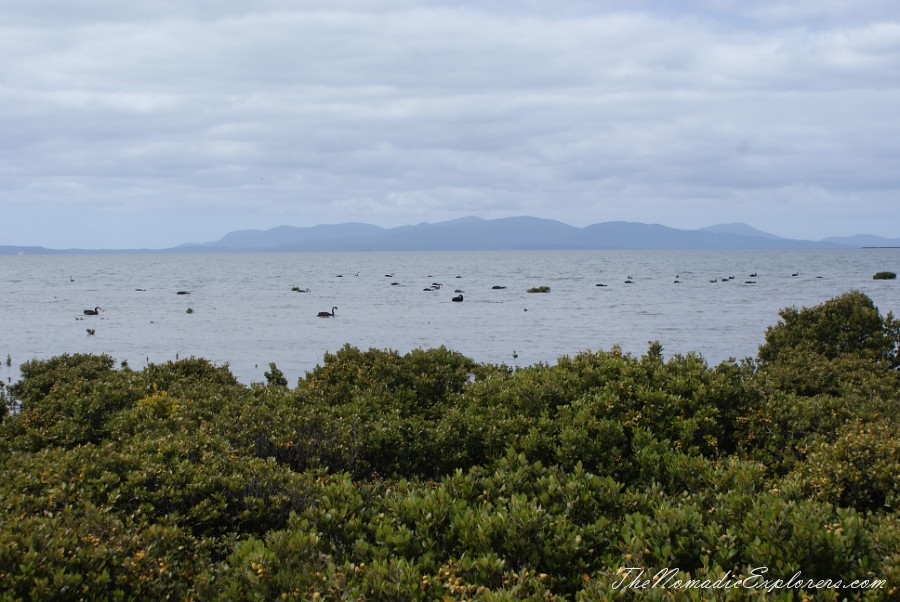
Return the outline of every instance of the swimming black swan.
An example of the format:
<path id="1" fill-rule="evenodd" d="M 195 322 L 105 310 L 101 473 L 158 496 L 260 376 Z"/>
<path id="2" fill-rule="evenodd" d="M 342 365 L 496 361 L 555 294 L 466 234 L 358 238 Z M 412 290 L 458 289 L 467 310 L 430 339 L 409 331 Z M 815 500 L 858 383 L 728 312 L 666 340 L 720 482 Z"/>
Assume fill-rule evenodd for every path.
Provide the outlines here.
<path id="1" fill-rule="evenodd" d="M 463 296 L 461 293 L 460 295 L 454 296 L 452 299 L 453 302 L 463 302 Z"/>
<path id="2" fill-rule="evenodd" d="M 335 315 L 335 311 L 338 307 L 333 307 L 331 311 L 332 312 L 328 312 L 324 311 L 318 313 L 318 317 L 334 317 Z"/>
<path id="3" fill-rule="evenodd" d="M 101 308 L 97 307 L 96 306 L 93 310 L 89 309 L 85 309 L 83 313 L 85 314 L 83 315 L 98 315 Z"/>

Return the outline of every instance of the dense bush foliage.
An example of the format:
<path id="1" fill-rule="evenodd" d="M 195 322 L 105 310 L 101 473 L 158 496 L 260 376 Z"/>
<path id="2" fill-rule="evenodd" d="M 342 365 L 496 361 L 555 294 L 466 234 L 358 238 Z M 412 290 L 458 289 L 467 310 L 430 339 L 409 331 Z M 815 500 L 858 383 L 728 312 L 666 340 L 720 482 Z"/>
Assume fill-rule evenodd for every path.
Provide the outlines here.
<path id="1" fill-rule="evenodd" d="M 15 410 L 0 417 L 0 600 L 599 600 L 626 599 L 891 600 L 900 598 L 900 443 L 898 321 L 882 316 L 866 296 L 853 291 L 814 308 L 782 310 L 782 321 L 768 330 L 758 358 L 709 366 L 696 354 L 665 358 L 657 342 L 641 358 L 613 349 L 559 358 L 557 364 L 521 368 L 482 364 L 443 348 L 406 353 L 344 346 L 292 386 L 273 363 L 264 382 L 244 387 L 224 368 L 195 357 L 132 371 L 107 356 L 70 355 L 23 364 L 22 377 L 3 397 Z M 640 567 L 648 580 L 660 570 L 672 570 L 671 580 L 748 579 L 756 588 L 621 587 L 637 576 L 625 567 Z M 871 589 L 773 588 L 752 577 L 763 567 L 769 580 L 801 574 L 804 580 L 880 580 Z"/>

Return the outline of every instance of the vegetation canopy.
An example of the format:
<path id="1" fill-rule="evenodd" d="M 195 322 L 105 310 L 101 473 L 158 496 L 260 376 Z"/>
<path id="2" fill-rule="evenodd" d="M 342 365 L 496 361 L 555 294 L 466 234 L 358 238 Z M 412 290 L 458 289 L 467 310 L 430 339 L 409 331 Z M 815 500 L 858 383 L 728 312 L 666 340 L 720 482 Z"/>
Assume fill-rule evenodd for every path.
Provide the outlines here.
<path id="1" fill-rule="evenodd" d="M 757 357 L 710 366 L 696 353 L 665 358 L 658 342 L 639 358 L 615 349 L 560 357 L 556 364 L 521 368 L 481 363 L 444 348 L 408 352 L 342 347 L 292 386 L 273 362 L 263 383 L 242 386 L 225 367 L 195 357 L 133 370 L 104 355 L 67 355 L 24 363 L 21 380 L 0 392 L 0 600 L 631 600 L 896 600 L 900 594 L 900 414 L 898 410 L 900 326 L 859 292 L 850 292 L 815 307 L 783 309 L 780 322 L 768 329 Z M 768 579 L 789 579 L 799 571 L 807 586 L 767 590 L 758 579 L 738 588 L 622 587 L 626 567 L 641 567 L 648 577 L 669 569 L 677 580 L 745 579 L 765 566 Z M 814 587 L 827 580 L 858 584 L 851 589 Z"/>

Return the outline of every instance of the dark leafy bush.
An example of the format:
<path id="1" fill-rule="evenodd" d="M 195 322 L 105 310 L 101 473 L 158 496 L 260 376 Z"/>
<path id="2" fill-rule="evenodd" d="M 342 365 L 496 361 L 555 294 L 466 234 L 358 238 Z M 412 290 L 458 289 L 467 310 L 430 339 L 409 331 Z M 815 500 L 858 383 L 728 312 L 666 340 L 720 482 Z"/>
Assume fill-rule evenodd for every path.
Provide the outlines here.
<path id="1" fill-rule="evenodd" d="M 288 387 L 288 382 L 282 371 L 277 368 L 276 364 L 273 362 L 269 364 L 269 370 L 264 373 L 267 381 L 267 385 L 269 386 Z"/>
<path id="2" fill-rule="evenodd" d="M 884 362 L 893 367 L 900 365 L 900 354 L 897 349 L 900 344 L 900 324 L 890 313 L 883 318 L 870 298 L 858 291 L 852 291 L 812 308 L 787 308 L 779 312 L 782 320 L 779 324 L 768 328 L 765 337 L 766 342 L 759 349 L 759 359 L 764 362 L 772 362 L 786 355 L 798 352 L 810 352 L 832 359 L 855 355 L 880 362 Z"/>
<path id="3" fill-rule="evenodd" d="M 813 498 L 826 501 L 836 506 L 853 508 L 862 511 L 900 508 L 900 483 L 896 478 L 900 473 L 900 427 L 898 421 L 885 417 L 882 421 L 876 422 L 849 421 L 837 429 L 837 437 L 832 441 L 819 440 L 811 445 L 807 461 L 796 469 L 800 482 Z"/>
<path id="4" fill-rule="evenodd" d="M 769 330 L 758 361 L 726 362 L 712 368 L 694 353 L 665 359 L 657 342 L 638 358 L 614 349 L 559 358 L 556 364 L 522 368 L 480 364 L 444 348 L 403 353 L 344 346 L 291 388 L 273 363 L 263 383 L 243 386 L 224 368 L 195 357 L 136 370 L 115 370 L 108 356 L 68 356 L 28 363 L 13 390 L 23 407 L 0 425 L 0 599 L 404 600 L 731 600 L 808 599 L 892 600 L 900 593 L 900 553 L 898 413 L 897 320 L 882 318 L 865 295 L 849 293 L 815 308 L 783 310 L 783 321 Z M 744 576 L 761 565 L 774 578 L 884 579 L 870 591 L 664 589 L 623 591 L 614 587 L 626 566 L 641 566 L 650 573 L 671 567 L 684 580 Z"/>
<path id="5" fill-rule="evenodd" d="M 113 361 L 109 356 L 63 356 L 49 360 L 28 362 L 22 366 L 23 379 L 11 387 L 11 394 L 21 401 L 20 411 L 6 421 L 5 434 L 13 448 L 37 450 L 49 445 L 72 447 L 82 444 L 99 442 L 108 435 L 111 420 L 117 412 L 131 405 L 145 393 L 143 383 L 129 370 L 116 371 L 112 369 Z"/>
<path id="6" fill-rule="evenodd" d="M 23 411 L 39 405 L 57 384 L 70 384 L 94 380 L 113 370 L 115 360 L 107 355 L 65 354 L 46 360 L 30 360 L 22 364 L 20 368 L 22 379 L 10 388 L 10 392 L 22 405 Z"/>

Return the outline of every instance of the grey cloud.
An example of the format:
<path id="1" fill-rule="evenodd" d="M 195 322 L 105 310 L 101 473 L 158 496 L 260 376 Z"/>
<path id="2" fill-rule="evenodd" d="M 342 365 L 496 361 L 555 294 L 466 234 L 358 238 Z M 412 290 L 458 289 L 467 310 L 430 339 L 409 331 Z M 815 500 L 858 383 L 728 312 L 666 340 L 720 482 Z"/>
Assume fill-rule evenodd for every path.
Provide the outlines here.
<path id="1" fill-rule="evenodd" d="M 861 0 L 855 12 L 844 2 L 636 2 L 626 11 L 614 2 L 445 2 L 143 2 L 116 4 L 97 1 L 81 4 L 78 14 L 60 2 L 10 2 L 1 9 L 0 128 L 0 206 L 33 207 L 34 216 L 50 206 L 115 207 L 124 227 L 158 213 L 217 211 L 215 225 L 266 227 L 367 219 L 382 226 L 476 214 L 491 217 L 525 212 L 582 224 L 617 218 L 699 226 L 718 221 L 751 221 L 752 215 L 776 217 L 781 209 L 799 212 L 822 205 L 834 221 L 821 223 L 821 236 L 846 233 L 839 209 L 881 208 L 900 186 L 895 165 L 900 149 L 897 120 L 900 26 L 889 3 Z M 880 219 L 867 229 L 895 237 Z"/>

